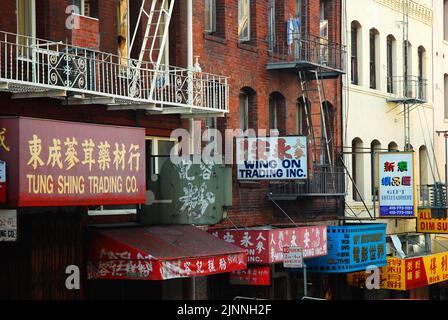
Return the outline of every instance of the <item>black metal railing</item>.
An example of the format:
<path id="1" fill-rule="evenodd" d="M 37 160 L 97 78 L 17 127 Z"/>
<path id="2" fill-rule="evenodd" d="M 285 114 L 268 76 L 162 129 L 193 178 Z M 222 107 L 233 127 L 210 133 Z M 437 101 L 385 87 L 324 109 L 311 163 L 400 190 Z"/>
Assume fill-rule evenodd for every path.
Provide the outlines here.
<path id="1" fill-rule="evenodd" d="M 388 77 L 387 82 L 388 92 L 393 96 L 398 97 L 396 98 L 413 99 L 418 100 L 423 102 L 427 101 L 427 79 L 417 76 L 408 76 L 406 77 L 400 76 L 398 77 Z M 408 79 L 406 84 L 405 79 Z"/>
<path id="2" fill-rule="evenodd" d="M 418 203 L 419 207 L 432 208 L 446 208 L 446 188 L 445 184 L 439 183 L 435 184 L 427 185 L 421 185 L 417 187 L 418 193 Z"/>
<path id="3" fill-rule="evenodd" d="M 345 174 L 343 168 L 335 167 L 331 168 L 322 168 L 316 169 L 308 174 L 308 178 L 305 180 L 294 181 L 270 182 L 270 192 L 271 196 L 339 196 L 345 195 L 345 182 L 344 184 Z"/>
<path id="4" fill-rule="evenodd" d="M 302 36 L 301 33 L 292 33 L 285 37 L 268 38 L 268 44 L 271 51 L 271 57 L 269 62 L 291 62 L 295 61 L 300 62 L 306 62 L 325 67 L 345 72 L 345 63 L 346 47 L 338 43 L 330 41 L 327 39 L 311 35 Z"/>

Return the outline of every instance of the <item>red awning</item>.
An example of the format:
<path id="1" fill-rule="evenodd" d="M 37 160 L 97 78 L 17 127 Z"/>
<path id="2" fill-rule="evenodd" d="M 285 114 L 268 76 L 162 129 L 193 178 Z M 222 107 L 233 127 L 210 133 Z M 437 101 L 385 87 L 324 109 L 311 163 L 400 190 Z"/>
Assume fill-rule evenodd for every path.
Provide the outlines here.
<path id="1" fill-rule="evenodd" d="M 204 276 L 247 269 L 247 251 L 217 238 L 208 233 L 193 226 L 175 225 L 177 226 L 158 226 L 125 228 L 99 229 L 94 230 L 90 233 L 89 250 L 88 279 L 154 280 L 161 280 L 197 276 Z"/>

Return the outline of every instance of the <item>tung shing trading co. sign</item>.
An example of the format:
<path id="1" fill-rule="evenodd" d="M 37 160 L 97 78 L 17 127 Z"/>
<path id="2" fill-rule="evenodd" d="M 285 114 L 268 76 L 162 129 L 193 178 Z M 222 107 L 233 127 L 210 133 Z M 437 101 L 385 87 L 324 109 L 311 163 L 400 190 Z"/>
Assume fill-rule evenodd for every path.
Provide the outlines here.
<path id="1" fill-rule="evenodd" d="M 236 153 L 238 166 L 237 171 L 238 180 L 290 180 L 307 179 L 307 144 L 306 137 L 298 136 L 291 136 L 289 137 L 239 138 L 236 140 L 237 148 Z"/>

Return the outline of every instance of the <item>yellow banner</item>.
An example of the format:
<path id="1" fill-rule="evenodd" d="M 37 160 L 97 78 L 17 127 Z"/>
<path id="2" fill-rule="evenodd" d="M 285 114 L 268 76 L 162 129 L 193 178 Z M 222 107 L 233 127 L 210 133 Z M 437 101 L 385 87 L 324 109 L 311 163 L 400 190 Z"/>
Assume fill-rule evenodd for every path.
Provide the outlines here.
<path id="1" fill-rule="evenodd" d="M 448 234 L 448 218 L 433 218 L 433 214 L 432 210 L 436 209 L 431 209 L 418 209 L 417 228 L 417 232 L 422 233 L 431 233 L 444 234 Z M 441 212 L 446 214 L 446 209 L 441 209 L 445 212 Z"/>

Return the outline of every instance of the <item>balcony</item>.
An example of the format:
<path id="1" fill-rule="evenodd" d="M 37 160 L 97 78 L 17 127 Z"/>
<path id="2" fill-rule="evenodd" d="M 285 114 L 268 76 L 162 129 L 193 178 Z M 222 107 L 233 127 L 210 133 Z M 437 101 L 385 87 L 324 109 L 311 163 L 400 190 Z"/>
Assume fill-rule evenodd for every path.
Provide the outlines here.
<path id="1" fill-rule="evenodd" d="M 291 201 L 303 197 L 340 197 L 345 196 L 345 173 L 343 168 L 321 168 L 313 170 L 315 172 L 310 173 L 307 180 L 299 181 L 275 182 L 270 182 L 270 198 L 273 200 L 287 200 Z"/>
<path id="2" fill-rule="evenodd" d="M 422 185 L 418 186 L 418 206 L 422 208 L 446 208 L 446 185 L 439 183 L 438 184 L 428 185 Z"/>
<path id="3" fill-rule="evenodd" d="M 26 37 L 0 31 L 0 90 L 12 93 L 12 98 L 28 98 L 49 97 L 62 99 L 68 104 L 106 104 L 110 110 L 139 109 L 153 113 L 168 114 L 207 114 L 211 116 L 222 116 L 229 111 L 229 86 L 227 77 L 201 72 L 193 72 L 183 68 L 154 64 L 125 58 L 112 54 L 69 45 L 58 42 L 52 42 L 35 38 Z"/>
<path id="4" fill-rule="evenodd" d="M 270 60 L 267 65 L 267 70 L 281 70 L 304 71 L 313 71 L 320 68 L 322 72 L 322 78 L 336 78 L 341 74 L 345 73 L 345 63 L 346 47 L 340 44 L 330 41 L 326 39 L 310 35 L 303 37 L 298 34 L 294 33 L 290 35 L 288 40 L 277 38 L 273 41 L 269 41 L 269 45 L 272 49 Z"/>
<path id="5" fill-rule="evenodd" d="M 427 103 L 426 87 L 427 89 L 427 80 L 421 77 L 417 76 L 409 76 L 405 77 L 402 76 L 398 77 L 388 77 L 387 82 L 387 89 L 391 96 L 388 98 L 388 102 L 401 103 L 412 103 L 410 104 Z"/>

